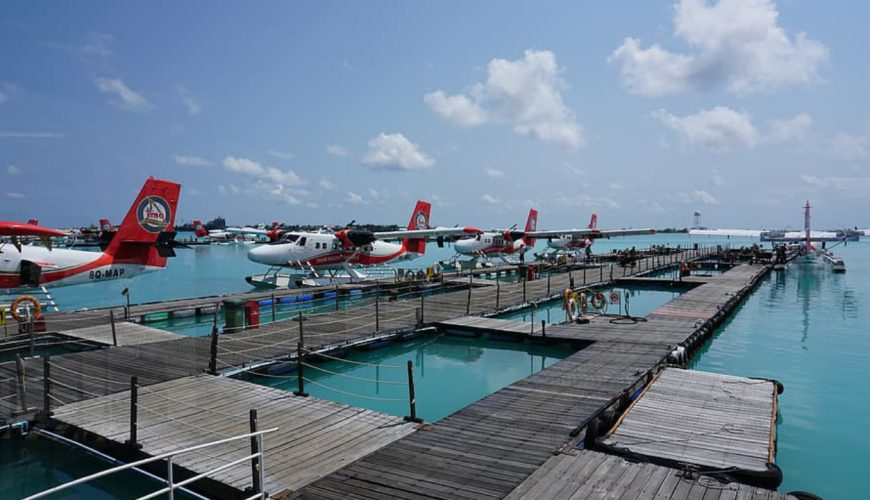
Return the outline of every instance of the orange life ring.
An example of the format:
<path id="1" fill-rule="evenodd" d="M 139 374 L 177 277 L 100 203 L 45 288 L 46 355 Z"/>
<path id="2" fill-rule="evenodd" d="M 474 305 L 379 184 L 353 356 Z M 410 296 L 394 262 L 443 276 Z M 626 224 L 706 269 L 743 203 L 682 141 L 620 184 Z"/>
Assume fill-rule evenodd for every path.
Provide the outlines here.
<path id="1" fill-rule="evenodd" d="M 30 295 L 23 295 L 16 298 L 10 305 L 11 314 L 13 318 L 20 322 L 26 321 L 18 311 L 18 307 L 22 301 L 30 301 L 34 306 L 33 317 L 38 317 L 41 312 L 41 305 L 37 298 Z"/>
<path id="2" fill-rule="evenodd" d="M 592 307 L 599 310 L 603 309 L 606 305 L 606 297 L 601 293 L 597 293 L 591 298 L 591 303 Z"/>

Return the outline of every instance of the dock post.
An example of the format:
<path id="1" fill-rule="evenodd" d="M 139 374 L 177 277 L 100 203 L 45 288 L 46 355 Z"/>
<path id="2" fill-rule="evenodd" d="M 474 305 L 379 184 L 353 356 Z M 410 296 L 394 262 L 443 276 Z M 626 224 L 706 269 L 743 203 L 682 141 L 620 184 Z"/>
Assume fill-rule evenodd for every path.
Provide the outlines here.
<path id="1" fill-rule="evenodd" d="M 497 309 L 499 308 L 500 296 L 500 281 L 496 275 L 496 282 L 497 290 L 495 308 Z"/>
<path id="2" fill-rule="evenodd" d="M 420 319 L 419 321 L 421 327 L 424 322 L 425 302 L 424 300 L 425 296 L 421 294 L 420 301 Z"/>
<path id="3" fill-rule="evenodd" d="M 375 332 L 378 333 L 380 329 L 379 326 L 379 294 L 377 294 L 375 298 Z"/>
<path id="4" fill-rule="evenodd" d="M 304 342 L 304 335 L 303 322 L 304 320 L 303 315 L 301 310 L 300 312 L 299 310 L 297 319 L 299 327 L 299 335 L 298 342 L 301 344 L 305 343 Z"/>
<path id="5" fill-rule="evenodd" d="M 471 303 L 472 289 L 473 273 L 469 273 L 469 281 L 467 299 L 466 315 L 470 315 L 470 305 Z"/>
<path id="6" fill-rule="evenodd" d="M 416 416 L 416 404 L 414 383 L 413 374 L 413 362 L 409 359 L 407 362 L 408 379 L 409 397 L 410 415 L 403 418 L 406 421 L 419 423 L 423 421 Z"/>
<path id="7" fill-rule="evenodd" d="M 530 337 L 532 337 L 534 332 L 534 324 L 535 326 L 534 314 L 536 307 L 536 306 L 533 302 L 532 305 L 530 309 Z"/>
<path id="8" fill-rule="evenodd" d="M 129 438 L 126 442 L 126 444 L 135 449 L 140 449 L 142 445 L 137 442 L 138 412 L 138 380 L 136 376 L 131 376 L 130 399 L 130 421 Z"/>
<path id="9" fill-rule="evenodd" d="M 43 410 L 40 416 L 43 424 L 47 424 L 51 415 L 50 406 L 50 391 L 51 387 L 50 378 L 50 364 L 48 356 L 43 356 Z"/>
<path id="10" fill-rule="evenodd" d="M 335 285 L 335 311 L 339 311 L 339 285 Z"/>
<path id="11" fill-rule="evenodd" d="M 259 444 L 259 436 L 250 436 L 251 451 L 251 455 L 254 455 L 251 460 L 252 476 L 252 493 L 256 494 L 261 493 L 263 488 L 262 479 L 262 466 L 260 462 L 260 455 L 261 451 Z M 258 418 L 256 409 L 251 409 L 249 413 L 250 431 L 252 434 L 258 432 Z"/>
<path id="12" fill-rule="evenodd" d="M 216 322 L 214 322 L 212 330 L 210 347 L 209 370 L 209 374 L 213 375 L 217 375 L 217 366 L 218 334 L 218 328 Z"/>
<path id="13" fill-rule="evenodd" d="M 297 345 L 297 374 L 298 390 L 294 391 L 294 395 L 303 397 L 307 397 L 308 395 L 304 390 L 304 369 L 302 360 L 303 358 L 303 345 L 301 341 Z"/>
<path id="14" fill-rule="evenodd" d="M 34 318 L 32 313 L 28 319 L 29 343 L 29 352 L 31 357 L 34 356 L 35 346 L 35 339 Z"/>
<path id="15" fill-rule="evenodd" d="M 542 328 L 541 327 L 542 334 L 542 338 L 546 338 L 546 333 L 545 328 L 546 322 L 545 320 L 541 320 L 541 324 Z"/>
<path id="16" fill-rule="evenodd" d="M 112 334 L 113 346 L 117 347 L 117 337 L 116 328 L 113 310 L 109 310 L 110 314 L 111 330 Z"/>
<path id="17" fill-rule="evenodd" d="M 599 282 L 603 282 L 603 266 L 599 266 Z"/>
<path id="18" fill-rule="evenodd" d="M 422 325 L 422 311 L 420 307 L 416 307 L 415 309 L 416 323 L 416 328 L 420 328 Z"/>
<path id="19" fill-rule="evenodd" d="M 16 354 L 17 382 L 18 397 L 22 413 L 27 413 L 25 380 L 25 368 L 20 354 Z"/>
<path id="20" fill-rule="evenodd" d="M 612 281 L 613 281 L 613 265 L 611 262 L 610 267 L 610 276 L 609 280 Z"/>
<path id="21" fill-rule="evenodd" d="M 273 292 L 271 295 L 271 312 L 272 322 L 274 323 L 276 320 L 276 300 L 275 295 Z"/>
<path id="22" fill-rule="evenodd" d="M 548 273 L 547 278 L 547 295 L 548 297 L 551 293 L 551 274 Z"/>

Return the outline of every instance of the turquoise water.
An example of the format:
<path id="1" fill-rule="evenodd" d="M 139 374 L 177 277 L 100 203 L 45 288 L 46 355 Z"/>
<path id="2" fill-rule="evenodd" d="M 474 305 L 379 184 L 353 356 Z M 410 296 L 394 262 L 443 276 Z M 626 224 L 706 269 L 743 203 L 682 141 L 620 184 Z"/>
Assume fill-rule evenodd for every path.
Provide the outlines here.
<path id="1" fill-rule="evenodd" d="M 406 362 L 410 359 L 414 365 L 414 377 L 418 416 L 429 422 L 434 422 L 516 381 L 531 375 L 575 352 L 568 344 L 540 345 L 524 342 L 503 342 L 471 338 L 443 336 L 427 336 L 414 340 L 394 344 L 372 351 L 351 351 L 345 359 L 368 365 L 353 364 L 342 361 L 331 361 L 313 364 L 304 368 L 305 378 L 314 382 L 305 384 L 306 391 L 313 396 L 379 411 L 398 416 L 405 416 L 409 414 Z M 294 391 L 297 387 L 297 378 L 294 372 L 279 378 L 247 375 L 246 378 L 260 384 Z"/>
<path id="2" fill-rule="evenodd" d="M 826 263 L 795 264 L 783 272 L 775 272 L 763 281 L 732 318 L 719 328 L 713 340 L 707 343 L 691 365 L 696 369 L 737 375 L 777 378 L 786 389 L 779 399 L 780 421 L 777 427 L 778 445 L 777 461 L 785 476 L 780 491 L 807 490 L 827 498 L 867 498 L 865 475 L 870 441 L 867 416 L 869 406 L 866 385 L 870 372 L 870 339 L 866 323 L 870 318 L 870 241 L 838 246 L 834 252 L 846 260 L 846 274 L 833 274 Z"/>
<path id="3" fill-rule="evenodd" d="M 70 481 L 110 468 L 111 464 L 74 447 L 32 433 L 24 437 L 20 436 L 14 430 L 15 435 L 7 435 L 0 438 L 0 498 L 8 499 L 21 498 Z M 98 479 L 69 489 L 62 495 L 56 495 L 50 498 L 83 498 L 96 500 L 124 498 L 134 498 L 148 494 L 162 488 L 164 484 L 132 471 L 124 471 L 110 477 Z M 177 498 L 191 498 L 190 496 L 177 494 Z"/>
<path id="4" fill-rule="evenodd" d="M 682 294 L 683 290 L 658 290 L 653 288 L 639 287 L 604 287 L 594 290 L 604 294 L 608 299 L 603 313 L 617 315 L 626 315 L 626 302 L 628 306 L 628 314 L 637 317 L 644 317 L 676 297 Z M 566 321 L 566 313 L 561 299 L 539 303 L 533 311 L 529 308 L 500 315 L 497 317 L 504 319 L 528 322 L 533 320 L 537 323 L 544 319 L 547 323 L 562 323 Z M 616 293 L 620 296 L 618 303 L 610 303 L 611 293 Z"/>

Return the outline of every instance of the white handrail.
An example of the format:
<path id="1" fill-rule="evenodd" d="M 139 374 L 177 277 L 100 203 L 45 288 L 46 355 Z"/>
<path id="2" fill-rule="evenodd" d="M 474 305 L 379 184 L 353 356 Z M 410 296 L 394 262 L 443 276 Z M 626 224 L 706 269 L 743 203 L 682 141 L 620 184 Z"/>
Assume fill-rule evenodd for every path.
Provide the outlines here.
<path id="1" fill-rule="evenodd" d="M 229 442 L 254 437 L 260 437 L 264 434 L 276 431 L 278 427 L 231 437 L 161 454 L 156 456 L 101 471 L 51 488 L 27 497 L 23 500 L 30 500 L 45 497 L 74 486 L 118 472 L 138 467 L 142 465 L 166 459 L 170 459 L 171 468 L 171 458 L 178 455 Z M 200 475 L 196 479 L 200 479 L 210 474 L 225 469 L 224 465 Z M 176 484 L 172 484 L 170 475 L 170 490 L 174 491 L 176 487 L 188 484 L 193 481 L 188 480 Z M 259 456 L 262 461 L 263 447 L 259 446 L 259 452 L 240 460 L 247 460 Z M 263 468 L 261 463 L 260 470 L 262 475 Z M 167 492 L 165 488 L 160 492 Z"/>

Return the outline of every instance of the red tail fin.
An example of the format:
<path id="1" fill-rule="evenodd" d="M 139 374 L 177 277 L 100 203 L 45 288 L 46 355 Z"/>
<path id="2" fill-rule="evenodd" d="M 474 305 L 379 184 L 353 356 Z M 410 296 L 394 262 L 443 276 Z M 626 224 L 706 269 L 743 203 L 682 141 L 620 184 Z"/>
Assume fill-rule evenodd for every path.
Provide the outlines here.
<path id="1" fill-rule="evenodd" d="M 205 227 L 200 220 L 196 219 L 193 224 L 194 226 L 194 232 L 197 237 L 204 237 L 208 235 L 208 231 Z"/>
<path id="2" fill-rule="evenodd" d="M 537 222 L 538 212 L 532 207 L 529 212 L 525 228 L 526 232 L 532 231 L 536 231 L 537 227 Z M 525 237 L 524 235 L 523 241 L 525 245 L 529 247 L 533 247 L 535 243 L 535 238 Z"/>
<path id="3" fill-rule="evenodd" d="M 588 229 L 596 229 L 597 227 L 597 214 L 593 213 L 591 216 L 590 221 L 588 227 Z"/>
<path id="4" fill-rule="evenodd" d="M 118 227 L 115 236 L 104 252 L 114 256 L 116 261 L 163 267 L 167 258 L 159 256 L 154 244 L 163 232 L 173 231 L 176 211 L 181 185 L 176 183 L 149 177 L 122 222 Z"/>
<path id="5" fill-rule="evenodd" d="M 99 224 L 100 222 L 100 230 L 106 232 L 110 232 L 116 230 L 108 219 L 100 219 Z"/>
<path id="6" fill-rule="evenodd" d="M 408 230 L 423 229 L 429 229 L 429 220 L 431 209 L 431 204 L 425 201 L 419 200 L 415 207 L 407 227 Z M 409 239 L 403 241 L 406 251 L 421 254 L 425 254 L 426 244 L 426 239 Z"/>

